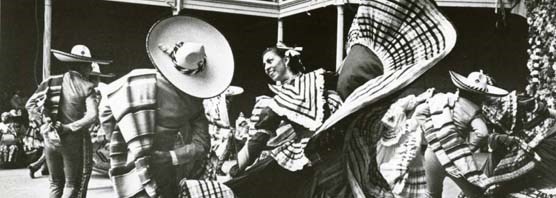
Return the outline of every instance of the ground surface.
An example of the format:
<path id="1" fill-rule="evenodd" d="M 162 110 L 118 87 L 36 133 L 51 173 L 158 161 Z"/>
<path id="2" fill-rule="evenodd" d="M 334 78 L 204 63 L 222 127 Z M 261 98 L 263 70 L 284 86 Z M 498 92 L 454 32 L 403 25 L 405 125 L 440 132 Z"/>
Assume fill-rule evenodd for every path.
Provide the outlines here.
<path id="1" fill-rule="evenodd" d="M 40 171 L 36 173 L 37 178 L 31 179 L 28 174 L 28 169 L 0 169 L 0 197 L 5 198 L 48 198 L 48 190 L 49 182 L 47 176 L 40 176 Z M 104 176 L 94 172 L 90 181 L 88 189 L 88 198 L 110 198 L 115 197 L 110 181 L 107 176 Z M 445 183 L 444 198 L 450 198 L 457 197 L 460 190 L 449 179 L 445 179 Z"/>

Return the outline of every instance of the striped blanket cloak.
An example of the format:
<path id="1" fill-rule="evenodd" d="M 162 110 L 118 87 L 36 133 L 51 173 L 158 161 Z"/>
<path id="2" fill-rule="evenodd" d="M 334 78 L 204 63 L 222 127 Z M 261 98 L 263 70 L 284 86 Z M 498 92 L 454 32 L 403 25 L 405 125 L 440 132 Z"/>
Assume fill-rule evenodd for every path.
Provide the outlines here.
<path id="1" fill-rule="evenodd" d="M 152 197 L 160 196 L 159 187 L 156 182 L 152 177 L 149 169 L 150 163 L 150 153 L 153 142 L 153 136 L 155 132 L 156 100 L 156 74 L 147 70 L 134 70 L 127 76 L 123 77 L 109 85 L 103 95 L 102 102 L 107 104 L 110 108 L 111 115 L 108 117 L 101 116 L 101 124 L 108 119 L 115 119 L 119 130 L 113 131 L 110 142 L 110 161 L 111 163 L 110 174 L 115 190 L 119 197 L 130 197 L 142 192 Z M 132 164 L 127 163 L 128 158 L 133 159 Z"/>

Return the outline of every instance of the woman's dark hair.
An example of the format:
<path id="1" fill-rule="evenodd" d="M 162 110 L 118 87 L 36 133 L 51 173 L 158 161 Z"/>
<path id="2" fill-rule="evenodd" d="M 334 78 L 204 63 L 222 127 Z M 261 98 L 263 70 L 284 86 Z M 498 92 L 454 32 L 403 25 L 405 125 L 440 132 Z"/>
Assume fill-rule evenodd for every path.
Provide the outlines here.
<path id="1" fill-rule="evenodd" d="M 306 69 L 301 60 L 301 55 L 296 55 L 298 56 L 288 56 L 289 60 L 289 62 L 286 66 L 290 69 L 292 73 L 297 74 L 302 73 L 306 73 Z M 270 47 L 266 49 L 265 49 L 263 53 L 263 57 L 266 53 L 271 52 L 277 55 L 282 58 L 286 57 L 286 52 L 289 50 L 275 47 Z"/>

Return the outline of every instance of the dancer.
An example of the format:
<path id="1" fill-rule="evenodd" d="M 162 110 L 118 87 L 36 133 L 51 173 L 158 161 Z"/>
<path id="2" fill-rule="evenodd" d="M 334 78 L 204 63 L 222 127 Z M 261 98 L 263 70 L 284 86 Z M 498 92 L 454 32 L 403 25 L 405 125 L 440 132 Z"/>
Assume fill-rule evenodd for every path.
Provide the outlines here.
<path id="1" fill-rule="evenodd" d="M 464 77 L 454 72 L 450 72 L 453 84 L 462 92 L 443 94 L 436 94 L 425 103 L 416 107 L 414 115 L 424 131 L 424 135 L 428 146 L 425 152 L 425 166 L 427 178 L 428 193 L 430 197 L 442 197 L 443 180 L 448 175 L 462 190 L 465 195 L 471 197 L 482 197 L 485 185 L 485 176 L 477 167 L 477 163 L 472 153 L 485 143 L 488 136 L 488 129 L 484 120 L 480 113 L 480 106 L 488 96 L 500 97 L 509 94 L 505 90 L 488 85 L 489 77 L 481 72 L 471 72 L 468 77 Z"/>
<path id="2" fill-rule="evenodd" d="M 490 98 L 483 106 L 484 115 L 495 133 L 490 135 L 488 141 L 489 147 L 492 151 L 483 169 L 488 177 L 486 181 L 488 189 L 486 196 L 497 197 L 550 197 L 555 195 L 542 191 L 543 188 L 556 188 L 556 174 L 554 170 L 556 155 L 554 146 L 556 142 L 556 127 L 547 127 L 548 119 L 556 118 L 556 110 L 549 108 L 547 102 L 525 95 L 517 95 L 516 90 L 502 98 Z"/>
<path id="3" fill-rule="evenodd" d="M 263 53 L 262 58 L 266 74 L 277 84 L 269 86 L 276 95 L 270 104 L 262 110 L 259 116 L 259 121 L 254 125 L 257 131 L 248 141 L 238 154 L 238 163 L 231 172 L 240 176 L 226 183 L 240 197 L 256 197 L 260 196 L 281 197 L 312 197 L 311 193 L 316 194 L 328 195 L 334 197 L 338 196 L 340 189 L 319 189 L 315 191 L 306 184 L 315 178 L 311 173 L 312 168 L 304 168 L 309 161 L 303 153 L 303 149 L 313 132 L 322 122 L 331 113 L 341 104 L 341 100 L 334 90 L 336 84 L 335 75 L 321 69 L 306 73 L 300 58 L 301 54 L 299 48 L 290 48 L 280 43 L 275 47 L 267 48 Z M 275 131 L 279 127 L 282 120 L 292 125 L 296 134 L 295 139 L 284 143 L 271 151 L 270 157 L 259 161 L 243 174 L 238 174 L 248 166 L 252 164 L 267 147 L 267 143 Z M 298 90 L 295 92 L 286 90 Z M 283 108 L 287 105 L 291 108 Z M 330 186 L 332 181 L 328 180 Z"/>
<path id="4" fill-rule="evenodd" d="M 339 71 L 337 90 L 344 99 L 343 105 L 323 123 L 311 140 L 316 140 L 322 135 L 341 127 L 345 128 L 345 140 L 343 144 L 343 151 L 347 174 L 351 190 L 356 197 L 393 197 L 389 186 L 378 170 L 378 165 L 376 161 L 377 149 L 376 145 L 385 129 L 381 121 L 382 117 L 390 105 L 399 98 L 410 94 L 413 90 L 406 88 L 424 73 L 447 55 L 455 45 L 456 33 L 452 25 L 431 1 L 413 1 L 405 0 L 391 1 L 384 0 L 380 1 L 362 1 L 348 33 L 348 54 Z"/>
<path id="5" fill-rule="evenodd" d="M 111 135 L 110 146 L 110 173 L 115 191 L 119 197 L 178 197 L 180 193 L 194 193 L 196 191 L 178 192 L 178 181 L 184 178 L 199 179 L 204 172 L 204 164 L 210 148 L 210 137 L 207 129 L 208 123 L 204 115 L 202 98 L 210 98 L 223 92 L 231 82 L 234 68 L 232 51 L 223 35 L 207 23 L 195 18 L 183 16 L 175 16 L 158 21 L 152 26 L 147 37 L 147 52 L 156 69 L 136 69 L 110 84 L 103 90 L 100 108 L 100 120 L 103 130 Z M 178 132 L 184 139 L 183 146 L 177 148 L 173 147 L 178 141 Z M 212 188 L 226 189 L 215 183 Z M 127 158 L 133 159 L 132 163 L 127 163 Z"/>
<path id="6" fill-rule="evenodd" d="M 87 129 L 94 121 L 97 116 L 97 104 L 95 99 L 94 84 L 87 79 L 91 70 L 91 63 L 107 64 L 112 61 L 92 58 L 89 49 L 83 45 L 77 45 L 72 48 L 71 54 L 56 50 L 52 50 L 53 55 L 59 60 L 68 64 L 69 71 L 59 76 L 53 76 L 42 82 L 26 104 L 26 108 L 34 122 L 42 123 L 41 132 L 45 140 L 45 150 L 51 182 L 50 197 L 86 197 L 86 189 L 88 178 L 82 176 L 86 170 L 90 176 L 90 168 L 86 162 L 91 160 L 91 155 L 87 153 L 91 143 L 90 137 Z"/>
<path id="7" fill-rule="evenodd" d="M 299 195 L 298 188 L 310 191 L 305 197 L 317 196 L 392 197 L 389 187 L 378 171 L 375 159 L 376 153 L 376 143 L 381 135 L 382 127 L 380 120 L 390 103 L 405 92 L 402 89 L 431 67 L 448 53 L 455 43 L 455 31 L 451 25 L 430 2 L 394 1 L 362 1 L 350 32 L 349 53 L 342 66 L 336 88 L 342 97 L 347 99 L 345 104 L 336 112 L 327 112 L 332 116 L 323 122 L 296 121 L 301 115 L 302 103 L 294 101 L 286 93 L 292 94 L 286 90 L 301 90 L 312 86 L 286 87 L 299 84 L 300 79 L 311 73 L 300 75 L 289 68 L 287 63 L 296 63 L 294 58 L 286 56 L 285 52 L 263 54 L 263 62 L 268 65 L 265 69 L 270 78 L 281 83 L 271 87 L 276 94 L 273 104 L 262 118 L 267 124 L 258 127 L 271 131 L 281 118 L 305 127 L 297 127 L 297 142 L 303 143 L 304 138 L 312 137 L 305 151 L 313 166 L 303 168 L 304 163 L 280 163 L 281 158 L 274 156 L 277 162 L 268 160 L 254 164 L 252 168 L 246 171 L 245 175 L 259 175 L 275 172 L 266 177 L 276 181 L 286 180 L 291 181 L 283 188 L 277 186 L 275 191 L 286 188 L 288 195 Z M 256 196 L 257 191 L 265 191 L 271 195 L 275 192 L 268 188 L 241 188 L 241 177 L 227 183 L 238 195 Z M 416 11 L 407 8 L 419 9 L 418 22 L 433 24 L 429 32 L 421 29 L 406 28 L 406 19 L 402 13 L 412 13 Z M 295 154 L 300 154 L 299 161 L 303 159 L 304 144 L 290 144 L 284 148 L 297 148 Z M 260 141 L 246 150 L 256 151 L 261 149 L 255 145 L 263 145 L 269 136 L 261 134 L 263 138 L 255 139 Z M 412 37 L 392 40 L 400 42 L 399 45 L 383 41 L 398 34 Z M 363 109 L 332 129 L 326 130 L 348 115 L 360 109 Z M 380 28 L 367 26 L 371 23 L 393 31 L 388 34 L 377 32 Z M 425 51 L 424 46 L 435 46 L 436 51 Z M 286 172 L 276 164 L 290 170 L 301 170 L 296 173 Z M 323 78 L 325 82 L 323 87 L 330 89 L 326 84 L 331 82 L 330 78 Z M 259 185 L 264 178 L 260 175 L 256 180 Z M 333 135 L 339 135 L 341 141 L 337 142 Z M 396 23 L 389 23 L 392 19 L 401 20 Z M 283 107 L 295 107 L 293 111 Z M 248 152 L 250 157 L 258 153 Z M 304 182 L 310 186 L 301 187 Z M 324 112 L 317 108 L 314 112 Z M 274 119 L 263 119 L 267 116 Z M 307 177 L 312 179 L 303 181 Z"/>
<path id="8" fill-rule="evenodd" d="M 402 143 L 395 146 L 399 148 L 391 161 L 387 163 L 390 167 L 383 171 L 389 178 L 390 184 L 395 188 L 411 187 L 410 181 L 425 175 L 416 175 L 412 176 L 410 170 L 413 168 L 419 170 L 422 166 L 426 173 L 427 197 L 442 197 L 444 177 L 448 177 L 453 180 L 467 197 L 483 197 L 486 177 L 477 167 L 477 162 L 472 154 L 483 145 L 488 137 L 488 129 L 485 121 L 481 115 L 480 106 L 488 97 L 500 97 L 509 93 L 505 90 L 488 85 L 490 78 L 481 72 L 471 72 L 467 78 L 454 72 L 450 72 L 451 78 L 458 91 L 454 93 L 436 93 L 431 89 L 417 97 L 409 96 L 399 100 L 390 109 L 384 120 L 391 128 L 398 128 L 395 134 L 391 134 L 393 140 L 402 139 Z M 422 135 L 427 146 L 423 157 L 421 153 Z M 410 117 L 407 121 L 404 117 Z"/>

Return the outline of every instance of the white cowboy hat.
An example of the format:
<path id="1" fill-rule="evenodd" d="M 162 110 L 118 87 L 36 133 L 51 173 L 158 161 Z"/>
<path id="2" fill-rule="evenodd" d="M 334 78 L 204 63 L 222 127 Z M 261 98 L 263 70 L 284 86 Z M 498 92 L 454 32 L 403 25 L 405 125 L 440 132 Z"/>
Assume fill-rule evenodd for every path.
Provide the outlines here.
<path id="1" fill-rule="evenodd" d="M 51 49 L 51 51 L 55 57 L 59 60 L 63 62 L 88 62 L 102 64 L 109 64 L 113 61 L 111 60 L 104 60 L 100 59 L 92 58 L 89 48 L 87 46 L 78 44 L 80 45 L 76 45 L 71 49 L 71 53 L 68 53 L 53 49 Z"/>
<path id="2" fill-rule="evenodd" d="M 199 19 L 186 16 L 174 16 L 156 22 L 151 28 L 147 36 L 146 47 L 150 60 L 159 71 L 165 77 L 176 87 L 180 90 L 190 95 L 200 98 L 210 98 L 223 93 L 230 84 L 232 80 L 234 69 L 234 63 L 232 51 L 225 37 L 215 28 L 209 24 Z"/>
<path id="3" fill-rule="evenodd" d="M 471 92 L 480 94 L 484 94 L 494 96 L 506 96 L 509 92 L 503 89 L 494 86 L 488 85 L 489 76 L 484 75 L 482 71 L 478 72 L 471 72 L 467 78 L 455 72 L 451 71 L 450 72 L 451 79 L 455 86 L 463 90 Z"/>

